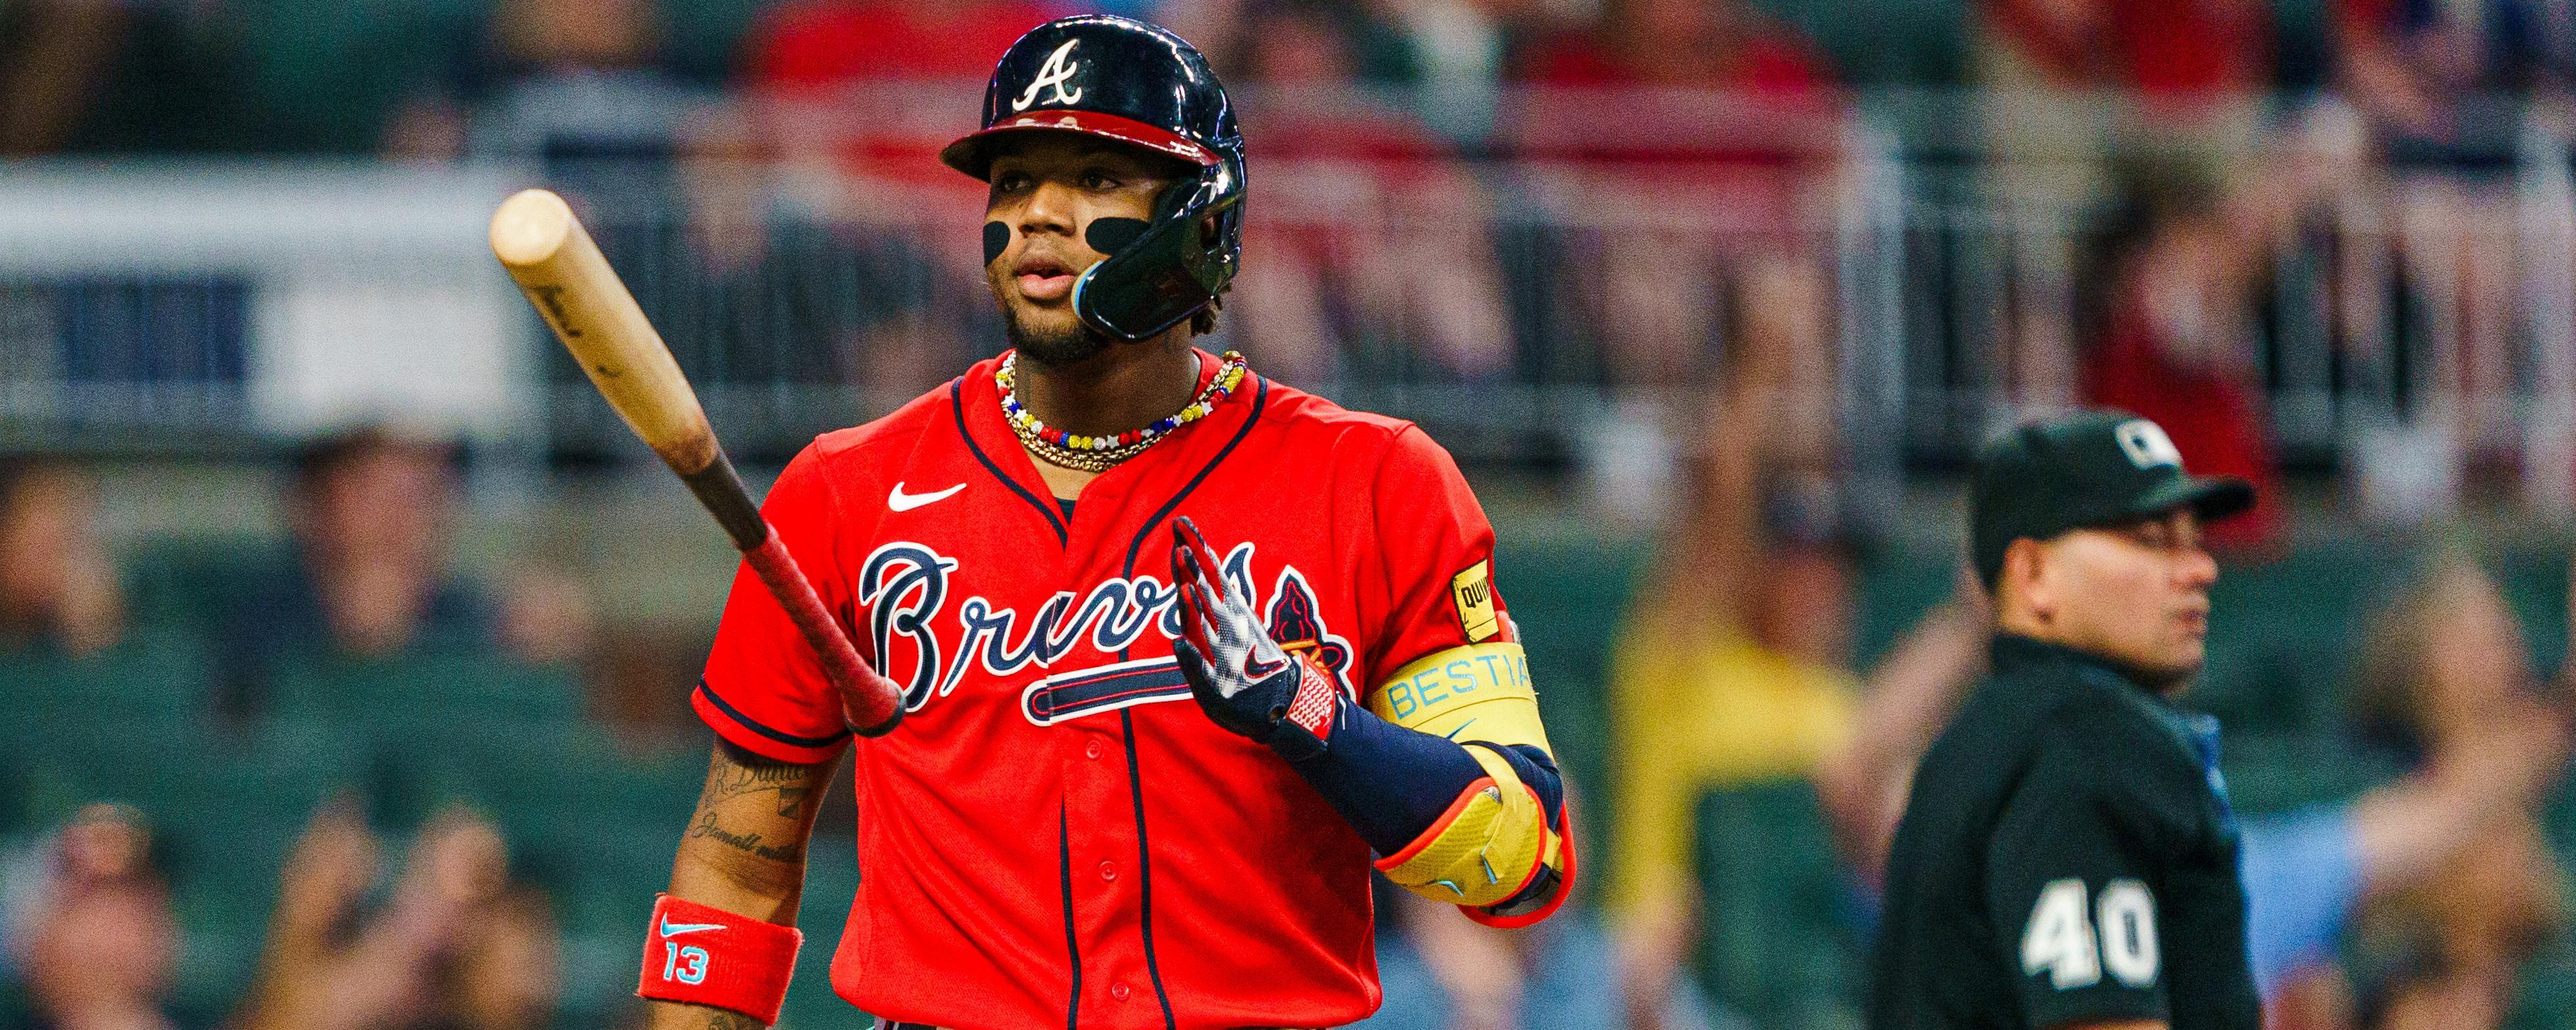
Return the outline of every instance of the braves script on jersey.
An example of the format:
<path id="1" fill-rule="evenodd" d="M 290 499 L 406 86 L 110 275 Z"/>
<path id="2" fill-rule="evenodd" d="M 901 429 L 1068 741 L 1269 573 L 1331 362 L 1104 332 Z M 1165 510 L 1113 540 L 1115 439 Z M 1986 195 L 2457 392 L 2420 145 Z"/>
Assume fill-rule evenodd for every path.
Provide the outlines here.
<path id="1" fill-rule="evenodd" d="M 1219 554 L 1228 589 L 1257 599 L 1273 638 L 1312 655 L 1357 697 L 1421 656 L 1513 633 L 1487 578 L 1493 532 L 1448 455 L 1409 423 L 1347 410 L 1255 375 L 1215 412 L 1090 482 L 1068 519 L 1001 417 L 990 361 L 879 421 L 822 437 L 787 467 L 765 503 L 768 518 L 882 672 L 906 688 L 907 717 L 895 734 L 855 746 L 861 885 L 833 963 L 835 990 L 870 1013 L 960 1028 L 1326 1026 L 1356 1020 L 1377 1007 L 1367 845 L 1271 750 L 1217 727 L 1193 701 L 1171 655 L 1178 626 L 1167 558 L 1171 518 L 1191 516 Z M 695 708 L 727 740 L 777 759 L 812 762 L 831 757 L 846 736 L 837 699 L 787 617 L 753 580 L 737 579 Z"/>

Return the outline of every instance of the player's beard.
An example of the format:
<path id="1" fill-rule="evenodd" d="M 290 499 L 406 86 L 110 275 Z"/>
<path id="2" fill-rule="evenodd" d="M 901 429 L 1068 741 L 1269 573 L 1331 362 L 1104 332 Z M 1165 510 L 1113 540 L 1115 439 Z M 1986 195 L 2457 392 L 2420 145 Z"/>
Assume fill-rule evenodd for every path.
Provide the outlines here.
<path id="1" fill-rule="evenodd" d="M 1107 348 L 1111 341 L 1077 320 L 1065 328 L 1033 329 L 1024 323 L 1019 313 L 1006 305 L 1003 319 L 1006 336 L 1013 347 L 1027 360 L 1052 368 L 1067 367 L 1097 355 Z"/>

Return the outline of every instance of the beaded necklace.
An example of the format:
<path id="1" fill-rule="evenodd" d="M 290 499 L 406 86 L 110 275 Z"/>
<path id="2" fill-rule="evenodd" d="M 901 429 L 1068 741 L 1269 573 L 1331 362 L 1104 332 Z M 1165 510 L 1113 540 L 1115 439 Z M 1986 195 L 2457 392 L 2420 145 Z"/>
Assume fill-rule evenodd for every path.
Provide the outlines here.
<path id="1" fill-rule="evenodd" d="M 1100 473 L 1142 452 L 1177 428 L 1205 417 L 1238 388 L 1248 370 L 1241 353 L 1230 350 L 1221 356 L 1219 370 L 1191 402 L 1172 415 L 1159 419 L 1143 428 L 1110 435 L 1077 435 L 1044 425 L 1019 402 L 1015 390 L 1016 350 L 1005 356 L 994 376 L 1006 420 L 1022 443 L 1048 463 L 1083 472 Z"/>

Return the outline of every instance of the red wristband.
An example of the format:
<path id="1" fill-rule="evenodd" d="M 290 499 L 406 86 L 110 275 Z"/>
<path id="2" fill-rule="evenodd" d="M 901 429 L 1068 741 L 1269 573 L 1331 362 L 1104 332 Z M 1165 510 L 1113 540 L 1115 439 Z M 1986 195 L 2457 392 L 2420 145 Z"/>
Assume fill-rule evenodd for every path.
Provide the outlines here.
<path id="1" fill-rule="evenodd" d="M 705 1005 L 757 1018 L 766 1026 L 777 1023 L 803 937 L 798 929 L 736 915 L 713 907 L 661 894 L 654 907 L 637 995 L 647 999 Z"/>

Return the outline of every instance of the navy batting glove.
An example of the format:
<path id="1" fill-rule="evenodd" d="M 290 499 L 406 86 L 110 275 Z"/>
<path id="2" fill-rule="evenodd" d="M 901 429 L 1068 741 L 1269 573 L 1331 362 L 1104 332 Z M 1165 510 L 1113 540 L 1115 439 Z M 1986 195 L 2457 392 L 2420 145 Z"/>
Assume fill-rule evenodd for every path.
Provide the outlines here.
<path id="1" fill-rule="evenodd" d="M 1220 727 L 1269 746 L 1289 762 L 1302 761 L 1323 753 L 1341 716 L 1344 697 L 1331 676 L 1301 656 L 1290 656 L 1271 638 L 1246 599 L 1227 596 L 1214 554 L 1190 519 L 1176 519 L 1171 560 L 1183 633 L 1173 644 L 1179 667 L 1200 706 Z"/>

